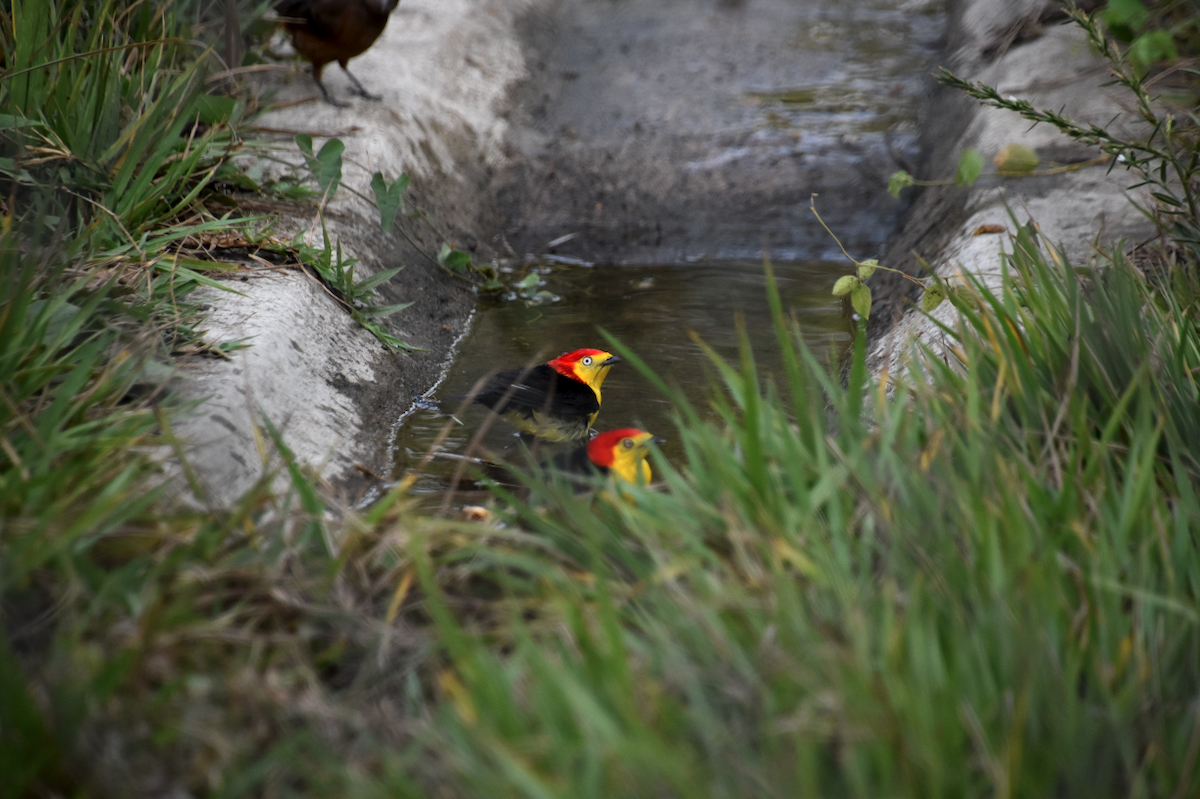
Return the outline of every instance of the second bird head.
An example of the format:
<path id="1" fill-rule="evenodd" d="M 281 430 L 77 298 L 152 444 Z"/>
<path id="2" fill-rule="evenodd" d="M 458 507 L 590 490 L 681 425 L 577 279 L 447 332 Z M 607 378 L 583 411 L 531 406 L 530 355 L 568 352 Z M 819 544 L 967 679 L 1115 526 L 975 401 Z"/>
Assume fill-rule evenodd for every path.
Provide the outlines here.
<path id="1" fill-rule="evenodd" d="M 604 432 L 597 435 L 589 441 L 587 447 L 588 457 L 595 466 L 627 482 L 635 484 L 648 484 L 653 477 L 647 459 L 650 441 L 662 442 L 652 434 L 636 428 L 625 428 Z"/>

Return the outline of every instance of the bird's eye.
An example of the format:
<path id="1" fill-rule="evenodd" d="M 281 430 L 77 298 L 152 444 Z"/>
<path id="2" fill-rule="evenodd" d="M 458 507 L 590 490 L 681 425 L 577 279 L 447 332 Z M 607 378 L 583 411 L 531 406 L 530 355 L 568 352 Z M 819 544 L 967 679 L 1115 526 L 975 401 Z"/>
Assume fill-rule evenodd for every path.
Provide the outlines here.
<path id="1" fill-rule="evenodd" d="M 623 446 L 627 449 L 632 449 L 635 443 L 633 439 L 627 438 L 622 441 Z"/>
<path id="2" fill-rule="evenodd" d="M 585 366 L 589 366 L 592 365 L 593 360 L 591 356 L 585 356 L 582 360 L 582 364 Z"/>

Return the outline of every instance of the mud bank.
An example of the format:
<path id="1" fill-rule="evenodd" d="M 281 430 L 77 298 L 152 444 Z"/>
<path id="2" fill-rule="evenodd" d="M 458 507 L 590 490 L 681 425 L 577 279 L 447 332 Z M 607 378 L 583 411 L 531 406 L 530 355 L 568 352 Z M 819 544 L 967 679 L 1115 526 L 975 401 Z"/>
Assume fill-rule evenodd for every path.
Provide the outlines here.
<path id="1" fill-rule="evenodd" d="M 1008 244 L 1008 234 L 973 235 L 983 225 L 999 225 L 1011 233 L 1016 225 L 1034 220 L 1049 240 L 1061 246 L 1070 262 L 1084 266 L 1094 259 L 1093 243 L 1141 242 L 1153 235 L 1153 227 L 1132 204 L 1126 188 L 1137 181 L 1124 168 L 1101 165 L 1049 176 L 1017 179 L 982 178 L 971 187 L 944 186 L 922 189 L 887 244 L 881 263 L 915 276 L 927 276 L 917 257 L 924 259 L 943 277 L 970 272 L 992 285 L 998 282 L 1001 249 Z M 940 63 L 964 78 L 996 87 L 1002 95 L 1025 99 L 1038 108 L 1060 110 L 1077 121 L 1128 130 L 1133 121 L 1129 96 L 1118 86 L 1103 87 L 1110 79 L 1107 64 L 1090 50 L 1083 31 L 1073 24 L 1064 24 L 1060 4 L 1047 0 L 996 3 L 992 0 L 953 0 L 950 5 L 946 46 Z M 1044 124 L 1034 127 L 1014 113 L 986 108 L 955 90 L 939 87 L 933 91 L 922 135 L 921 179 L 950 179 L 954 175 L 961 151 L 970 148 L 981 152 L 989 169 L 996 153 L 1009 143 L 1026 144 L 1038 153 L 1042 166 L 1081 164 L 1100 156 L 1100 151 L 1077 144 Z M 901 370 L 916 341 L 940 351 L 944 343 L 937 326 L 912 307 L 916 287 L 896 274 L 878 273 L 871 283 L 874 293 L 868 359 L 875 372 Z M 945 302 L 932 316 L 943 323 L 953 323 L 954 309 Z"/>
<path id="2" fill-rule="evenodd" d="M 185 399 L 204 401 L 176 423 L 176 433 L 189 443 L 188 458 L 211 504 L 229 504 L 280 462 L 262 427 L 264 418 L 276 426 L 298 462 L 314 469 L 333 486 L 347 486 L 359 474 L 356 465 L 386 469 L 388 436 L 397 418 L 439 378 L 475 306 L 473 288 L 429 262 L 445 238 L 484 261 L 491 257 L 487 243 L 478 241 L 479 231 L 494 229 L 495 202 L 483 190 L 500 161 L 507 122 L 498 114 L 512 86 L 527 74 L 515 26 L 518 17 L 538 7 L 538 0 L 404 0 L 376 45 L 350 65 L 356 76 L 384 100 L 372 103 L 349 94 L 350 82 L 335 65 L 324 72 L 331 94 L 352 104 L 343 110 L 321 103 L 316 87 L 299 63 L 294 74 L 266 85 L 286 107 L 260 120 L 261 134 L 278 136 L 281 158 L 304 170 L 291 136 L 300 132 L 312 134 L 317 148 L 334 136 L 346 143 L 343 185 L 324 214 L 331 237 L 340 239 L 347 256 L 359 258 L 358 277 L 401 265 L 406 268 L 379 291 L 387 303 L 413 302 L 411 307 L 385 320 L 394 335 L 425 352 L 397 355 L 355 323 L 318 282 L 297 269 L 251 270 L 229 284 L 238 294 L 205 289 L 200 295 L 209 342 L 244 340 L 249 346 L 224 359 L 194 358 L 184 364 L 181 393 Z M 371 198 L 370 178 L 378 170 L 392 181 L 406 171 L 413 179 L 408 198 L 437 222 L 438 233 L 426 225 L 401 221 L 416 247 L 396 230 L 384 237 L 374 207 L 355 193 Z M 316 210 L 266 206 L 260 210 L 279 217 L 273 232 L 283 239 L 305 231 L 318 247 L 321 234 Z"/>

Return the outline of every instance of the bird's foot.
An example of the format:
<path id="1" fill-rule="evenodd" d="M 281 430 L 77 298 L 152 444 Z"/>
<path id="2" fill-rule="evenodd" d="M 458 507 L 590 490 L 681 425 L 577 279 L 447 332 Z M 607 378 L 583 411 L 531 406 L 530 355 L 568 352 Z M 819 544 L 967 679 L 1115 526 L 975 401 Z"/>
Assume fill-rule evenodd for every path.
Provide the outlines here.
<path id="1" fill-rule="evenodd" d="M 337 108 L 348 108 L 351 103 L 336 100 L 330 95 L 324 84 L 318 81 L 317 85 L 321 90 L 325 102 Z"/>
<path id="2" fill-rule="evenodd" d="M 382 96 L 373 94 L 367 91 L 361 82 L 348 69 L 344 63 L 341 65 L 344 72 L 350 80 L 353 85 L 352 92 L 368 100 L 375 101 L 383 100 Z"/>

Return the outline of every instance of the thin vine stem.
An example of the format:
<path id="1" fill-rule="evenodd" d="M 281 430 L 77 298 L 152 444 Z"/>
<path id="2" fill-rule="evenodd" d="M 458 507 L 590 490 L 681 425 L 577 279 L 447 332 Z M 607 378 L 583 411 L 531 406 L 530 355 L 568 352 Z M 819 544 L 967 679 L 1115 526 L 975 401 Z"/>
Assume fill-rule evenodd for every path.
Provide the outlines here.
<path id="1" fill-rule="evenodd" d="M 856 267 L 871 267 L 876 269 L 895 273 L 924 289 L 925 283 L 901 270 L 876 264 L 866 264 L 855 259 L 849 254 L 840 240 L 823 220 L 815 206 L 815 199 L 818 195 L 814 192 L 810 198 L 810 209 L 822 227 L 837 244 L 847 259 L 854 263 Z"/>

